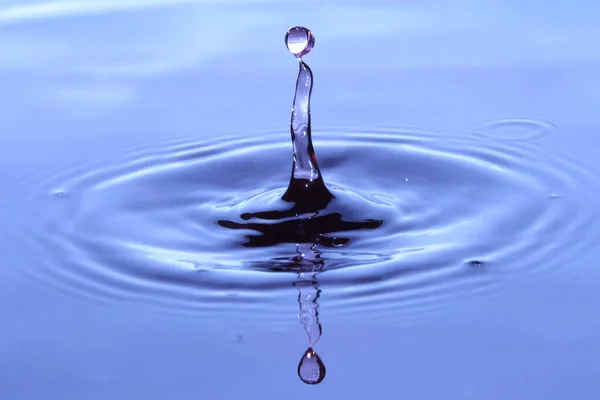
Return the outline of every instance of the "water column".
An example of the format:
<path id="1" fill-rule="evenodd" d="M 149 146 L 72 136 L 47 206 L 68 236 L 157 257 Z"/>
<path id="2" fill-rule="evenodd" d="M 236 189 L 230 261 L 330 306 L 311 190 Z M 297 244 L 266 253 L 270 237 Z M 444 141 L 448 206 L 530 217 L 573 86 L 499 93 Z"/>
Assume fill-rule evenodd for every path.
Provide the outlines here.
<path id="1" fill-rule="evenodd" d="M 301 59 L 304 55 L 311 51 L 314 45 L 314 37 L 311 31 L 303 27 L 293 27 L 288 30 L 285 39 L 287 47 L 297 59 L 299 63 L 299 69 L 291 116 L 290 127 L 293 149 L 293 162 L 291 178 L 287 190 L 281 199 L 287 201 L 294 202 L 298 205 L 314 209 L 324 208 L 334 196 L 329 192 L 324 183 L 318 165 L 311 136 L 310 101 L 313 85 L 313 74 L 311 68 Z"/>

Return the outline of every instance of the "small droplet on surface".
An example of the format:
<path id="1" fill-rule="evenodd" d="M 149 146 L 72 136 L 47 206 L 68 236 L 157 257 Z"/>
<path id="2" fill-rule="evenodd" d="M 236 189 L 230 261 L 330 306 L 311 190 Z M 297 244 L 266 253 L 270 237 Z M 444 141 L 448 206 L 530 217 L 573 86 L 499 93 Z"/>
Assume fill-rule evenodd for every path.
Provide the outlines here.
<path id="1" fill-rule="evenodd" d="M 286 46 L 292 53 L 297 58 L 301 58 L 310 52 L 314 46 L 315 40 L 313 35 L 311 31 L 304 27 L 300 26 L 296 26 L 289 29 L 288 30 L 285 37 Z"/>
<path id="2" fill-rule="evenodd" d="M 56 197 L 64 197 L 66 195 L 66 191 L 62 189 L 57 189 L 52 192 L 52 195 Z"/>
<path id="3" fill-rule="evenodd" d="M 312 385 L 321 383 L 325 377 L 326 373 L 326 368 L 319 356 L 310 346 L 305 352 L 298 366 L 298 376 L 304 383 Z"/>
<path id="4" fill-rule="evenodd" d="M 552 194 L 548 197 L 551 199 L 556 199 L 560 197 L 558 194 Z"/>
<path id="5" fill-rule="evenodd" d="M 350 240 L 346 238 L 339 238 L 335 237 L 332 241 L 332 245 L 336 247 L 340 247 L 348 243 Z"/>
<path id="6" fill-rule="evenodd" d="M 480 267 L 484 265 L 484 263 L 483 261 L 473 260 L 468 263 L 473 267 Z"/>

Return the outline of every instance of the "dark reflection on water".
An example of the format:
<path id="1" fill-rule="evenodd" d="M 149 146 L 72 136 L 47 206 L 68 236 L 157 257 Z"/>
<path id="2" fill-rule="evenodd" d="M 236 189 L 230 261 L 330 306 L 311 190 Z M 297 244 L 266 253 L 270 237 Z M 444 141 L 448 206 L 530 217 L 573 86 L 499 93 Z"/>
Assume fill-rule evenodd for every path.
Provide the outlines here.
<path id="1" fill-rule="evenodd" d="M 249 299 L 260 302 L 263 295 L 290 287 L 298 260 L 295 246 L 305 243 L 314 246 L 323 262 L 321 281 L 328 289 L 334 309 L 414 311 L 448 306 L 454 299 L 497 290 L 507 281 L 566 269 L 571 254 L 588 251 L 599 228 L 590 222 L 590 214 L 578 204 L 580 196 L 554 201 L 551 195 L 576 188 L 583 193 L 594 191 L 594 180 L 578 159 L 537 144 L 486 142 L 471 134 L 379 129 L 363 133 L 321 131 L 319 135 L 322 167 L 327 170 L 334 198 L 320 211 L 283 201 L 290 144 L 280 132 L 258 134 L 250 138 L 231 138 L 170 144 L 135 152 L 120 163 L 83 170 L 76 168 L 38 183 L 48 188 L 48 196 L 23 197 L 16 218 L 31 211 L 35 217 L 12 234 L 26 252 L 39 255 L 52 267 L 33 270 L 25 275 L 52 291 L 54 287 L 63 295 L 113 302 L 131 298 L 147 307 L 158 306 L 168 313 L 200 307 L 219 310 L 221 302 L 218 290 L 231 290 L 237 294 L 227 300 L 242 307 Z M 286 273 L 273 276 L 264 273 L 277 270 Z M 368 318 L 377 318 L 380 312 L 371 312 Z M 270 178 L 258 181 L 257 173 Z M 480 268 L 468 266 L 475 259 Z"/>
<path id="2" fill-rule="evenodd" d="M 262 235 L 246 235 L 247 240 L 243 245 L 249 247 L 259 247 L 272 246 L 283 243 L 308 243 L 313 242 L 317 245 L 328 247 L 337 247 L 348 243 L 351 239 L 341 236 L 330 237 L 324 235 L 331 233 L 343 233 L 349 231 L 365 229 L 375 229 L 382 225 L 382 221 L 370 220 L 361 222 L 343 221 L 341 214 L 335 213 L 320 215 L 318 211 L 313 216 L 305 218 L 295 217 L 291 219 L 274 223 L 238 223 L 230 221 L 218 221 L 219 225 L 232 229 L 247 229 L 259 232 Z M 281 219 L 285 212 L 275 211 L 255 213 L 265 219 Z"/>

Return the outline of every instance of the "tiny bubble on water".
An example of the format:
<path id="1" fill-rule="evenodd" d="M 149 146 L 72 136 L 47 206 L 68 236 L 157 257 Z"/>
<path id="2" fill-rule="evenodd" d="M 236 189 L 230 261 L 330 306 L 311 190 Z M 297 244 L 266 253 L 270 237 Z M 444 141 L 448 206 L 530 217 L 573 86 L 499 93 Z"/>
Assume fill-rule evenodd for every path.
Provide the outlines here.
<path id="1" fill-rule="evenodd" d="M 468 263 L 473 267 L 480 267 L 484 265 L 484 262 L 482 261 L 477 260 L 473 260 Z"/>
<path id="2" fill-rule="evenodd" d="M 336 247 L 340 247 L 348 243 L 349 241 L 350 240 L 346 238 L 342 238 L 334 237 L 332 241 L 332 245 Z"/>

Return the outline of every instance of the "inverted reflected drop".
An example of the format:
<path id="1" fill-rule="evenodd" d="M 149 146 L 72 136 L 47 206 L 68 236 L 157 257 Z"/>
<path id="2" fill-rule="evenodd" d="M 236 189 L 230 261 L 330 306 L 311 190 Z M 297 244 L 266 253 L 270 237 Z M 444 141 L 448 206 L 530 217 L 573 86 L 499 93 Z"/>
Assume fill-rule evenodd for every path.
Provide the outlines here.
<path id="1" fill-rule="evenodd" d="M 325 377 L 326 373 L 326 369 L 324 364 L 319 356 L 310 346 L 305 352 L 298 366 L 298 376 L 304 383 L 312 385 L 321 383 Z"/>

